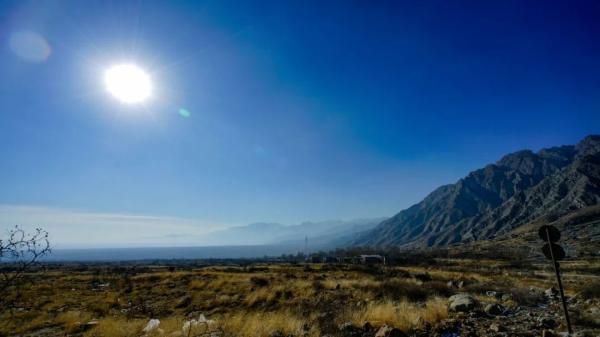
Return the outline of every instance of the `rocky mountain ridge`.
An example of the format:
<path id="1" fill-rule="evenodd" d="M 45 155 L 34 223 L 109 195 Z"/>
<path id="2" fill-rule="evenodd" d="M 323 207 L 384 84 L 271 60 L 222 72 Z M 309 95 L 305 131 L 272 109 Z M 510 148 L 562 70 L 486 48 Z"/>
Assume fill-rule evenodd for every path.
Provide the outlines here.
<path id="1" fill-rule="evenodd" d="M 422 201 L 386 220 L 373 229 L 364 233 L 352 242 L 353 245 L 421 247 L 438 247 L 495 238 L 543 216 L 560 217 L 580 209 L 600 203 L 600 136 L 595 135 L 587 137 L 577 144 L 544 149 L 536 153 L 529 150 L 519 151 L 505 156 L 495 163 L 472 172 L 454 184 L 442 186 L 435 190 Z"/>

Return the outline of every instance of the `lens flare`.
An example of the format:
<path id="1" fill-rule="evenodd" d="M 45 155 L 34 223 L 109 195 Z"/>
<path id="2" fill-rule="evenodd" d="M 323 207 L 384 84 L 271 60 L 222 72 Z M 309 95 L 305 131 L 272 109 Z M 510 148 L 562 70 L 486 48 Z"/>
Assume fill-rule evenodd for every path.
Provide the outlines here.
<path id="1" fill-rule="evenodd" d="M 14 33 L 10 36 L 9 45 L 10 49 L 18 56 L 24 60 L 31 62 L 38 63 L 45 61 L 50 56 L 51 52 L 50 46 L 44 37 L 34 32 L 28 31 L 20 31 Z"/>
<path id="2" fill-rule="evenodd" d="M 190 111 L 184 108 L 180 108 L 178 111 L 179 115 L 185 118 L 189 118 L 191 115 Z"/>

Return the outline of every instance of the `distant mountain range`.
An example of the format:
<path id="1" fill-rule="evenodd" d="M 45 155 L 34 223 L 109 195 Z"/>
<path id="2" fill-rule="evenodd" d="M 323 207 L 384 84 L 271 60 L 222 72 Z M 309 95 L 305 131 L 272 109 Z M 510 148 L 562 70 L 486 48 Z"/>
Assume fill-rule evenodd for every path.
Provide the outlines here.
<path id="1" fill-rule="evenodd" d="M 298 225 L 289 225 L 265 222 L 227 228 L 204 235 L 201 240 L 206 245 L 217 246 L 246 245 L 285 246 L 300 249 L 304 247 L 304 241 L 307 236 L 309 251 L 333 249 L 342 246 L 398 246 L 406 248 L 440 247 L 491 240 L 512 240 L 520 235 L 529 240 L 540 223 L 554 223 L 571 234 L 568 238 L 572 243 L 576 238 L 597 241 L 600 248 L 600 236 L 589 228 L 600 221 L 600 136 L 595 135 L 587 137 L 577 144 L 548 148 L 535 153 L 527 149 L 506 155 L 497 162 L 472 172 L 454 184 L 440 186 L 420 202 L 402 211 L 390 218 L 359 219 L 347 221 L 336 220 L 316 222 L 305 222 Z M 577 223 L 573 218 L 586 220 Z"/>
<path id="2" fill-rule="evenodd" d="M 207 234 L 202 237 L 202 241 L 212 245 L 291 245 L 299 247 L 303 247 L 305 242 L 305 238 L 308 238 L 308 246 L 310 250 L 332 248 L 340 243 L 349 241 L 355 239 L 357 235 L 373 228 L 386 218 L 371 218 L 369 219 L 358 219 L 346 221 L 338 220 L 315 222 L 304 222 L 298 225 L 286 225 L 278 223 L 255 223 L 244 226 L 240 226 L 232 227 Z"/>
<path id="3" fill-rule="evenodd" d="M 454 184 L 439 187 L 420 202 L 383 221 L 377 226 L 348 241 L 352 245 L 419 247 L 438 247 L 498 238 L 506 235 L 521 226 L 545 219 L 556 220 L 600 203 L 600 136 L 587 136 L 578 144 L 544 149 L 536 153 L 526 150 L 507 155 L 494 164 L 490 164 L 469 174 Z"/>

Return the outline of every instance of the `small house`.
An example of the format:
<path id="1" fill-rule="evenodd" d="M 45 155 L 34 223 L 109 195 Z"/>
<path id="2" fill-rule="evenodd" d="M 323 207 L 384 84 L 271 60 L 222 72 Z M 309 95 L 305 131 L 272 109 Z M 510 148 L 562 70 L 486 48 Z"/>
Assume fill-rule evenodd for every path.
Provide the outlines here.
<path id="1" fill-rule="evenodd" d="M 362 264 L 370 265 L 381 264 L 385 264 L 386 261 L 384 256 L 379 255 L 360 255 L 360 260 Z"/>

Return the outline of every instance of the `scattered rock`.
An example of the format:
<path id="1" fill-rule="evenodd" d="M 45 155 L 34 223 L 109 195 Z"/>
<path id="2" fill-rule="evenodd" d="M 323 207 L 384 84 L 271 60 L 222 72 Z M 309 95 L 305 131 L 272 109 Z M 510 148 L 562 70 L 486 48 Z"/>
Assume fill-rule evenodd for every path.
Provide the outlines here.
<path id="1" fill-rule="evenodd" d="M 487 291 L 486 294 L 487 295 L 490 297 L 492 297 L 498 300 L 501 300 L 505 294 L 505 293 L 497 291 Z"/>
<path id="2" fill-rule="evenodd" d="M 467 312 L 471 311 L 476 308 L 477 304 L 476 299 L 472 296 L 468 294 L 457 294 L 449 297 L 449 310 L 456 312 Z"/>
<path id="3" fill-rule="evenodd" d="M 555 320 L 551 318 L 547 317 L 541 317 L 538 321 L 540 325 L 542 328 L 551 329 L 555 327 L 557 325 Z"/>
<path id="4" fill-rule="evenodd" d="M 143 332 L 148 333 L 158 329 L 158 328 L 160 324 L 160 320 L 156 319 L 150 319 L 147 324 L 143 330 Z"/>
<path id="5" fill-rule="evenodd" d="M 454 288 L 459 288 L 459 289 L 464 287 L 465 285 L 465 281 L 461 280 L 451 280 L 446 283 L 447 287 Z"/>
<path id="6" fill-rule="evenodd" d="M 542 332 L 542 337 L 556 337 L 556 335 L 550 330 L 544 329 Z"/>
<path id="7" fill-rule="evenodd" d="M 183 335 L 190 335 L 191 333 L 195 333 L 200 331 L 204 333 L 209 332 L 214 332 L 215 330 L 214 328 L 217 323 L 213 320 L 207 319 L 203 314 L 199 314 L 198 319 L 192 319 L 184 322 L 182 327 L 182 331 Z"/>
<path id="8" fill-rule="evenodd" d="M 491 303 L 487 305 L 486 306 L 484 310 L 488 315 L 492 315 L 494 316 L 501 315 L 504 313 L 505 309 L 502 305 L 495 303 Z"/>
<path id="9" fill-rule="evenodd" d="M 98 325 L 98 321 L 96 320 L 91 320 L 81 326 L 81 330 L 84 331 L 86 331 L 97 326 Z"/>
<path id="10" fill-rule="evenodd" d="M 278 330 L 277 330 L 273 332 L 268 336 L 271 337 L 285 337 L 284 333 L 282 331 Z"/>
<path id="11" fill-rule="evenodd" d="M 340 331 L 342 337 L 361 337 L 363 332 L 360 328 L 355 326 L 351 323 L 349 322 L 345 322 L 339 327 Z"/>
<path id="12" fill-rule="evenodd" d="M 437 324 L 432 330 L 431 336 L 455 337 L 460 336 L 460 327 L 461 325 L 459 321 L 455 319 L 447 319 Z"/>
<path id="13" fill-rule="evenodd" d="M 495 323 L 490 324 L 489 329 L 494 332 L 500 332 L 505 330 L 503 326 L 498 323 L 495 322 Z"/>
<path id="14" fill-rule="evenodd" d="M 548 289 L 543 293 L 550 299 L 554 299 L 557 298 L 559 294 L 558 290 L 553 287 L 552 287 Z"/>
<path id="15" fill-rule="evenodd" d="M 375 337 L 407 337 L 407 335 L 399 329 L 391 327 L 387 325 L 384 325 L 379 329 L 375 335 Z"/>

